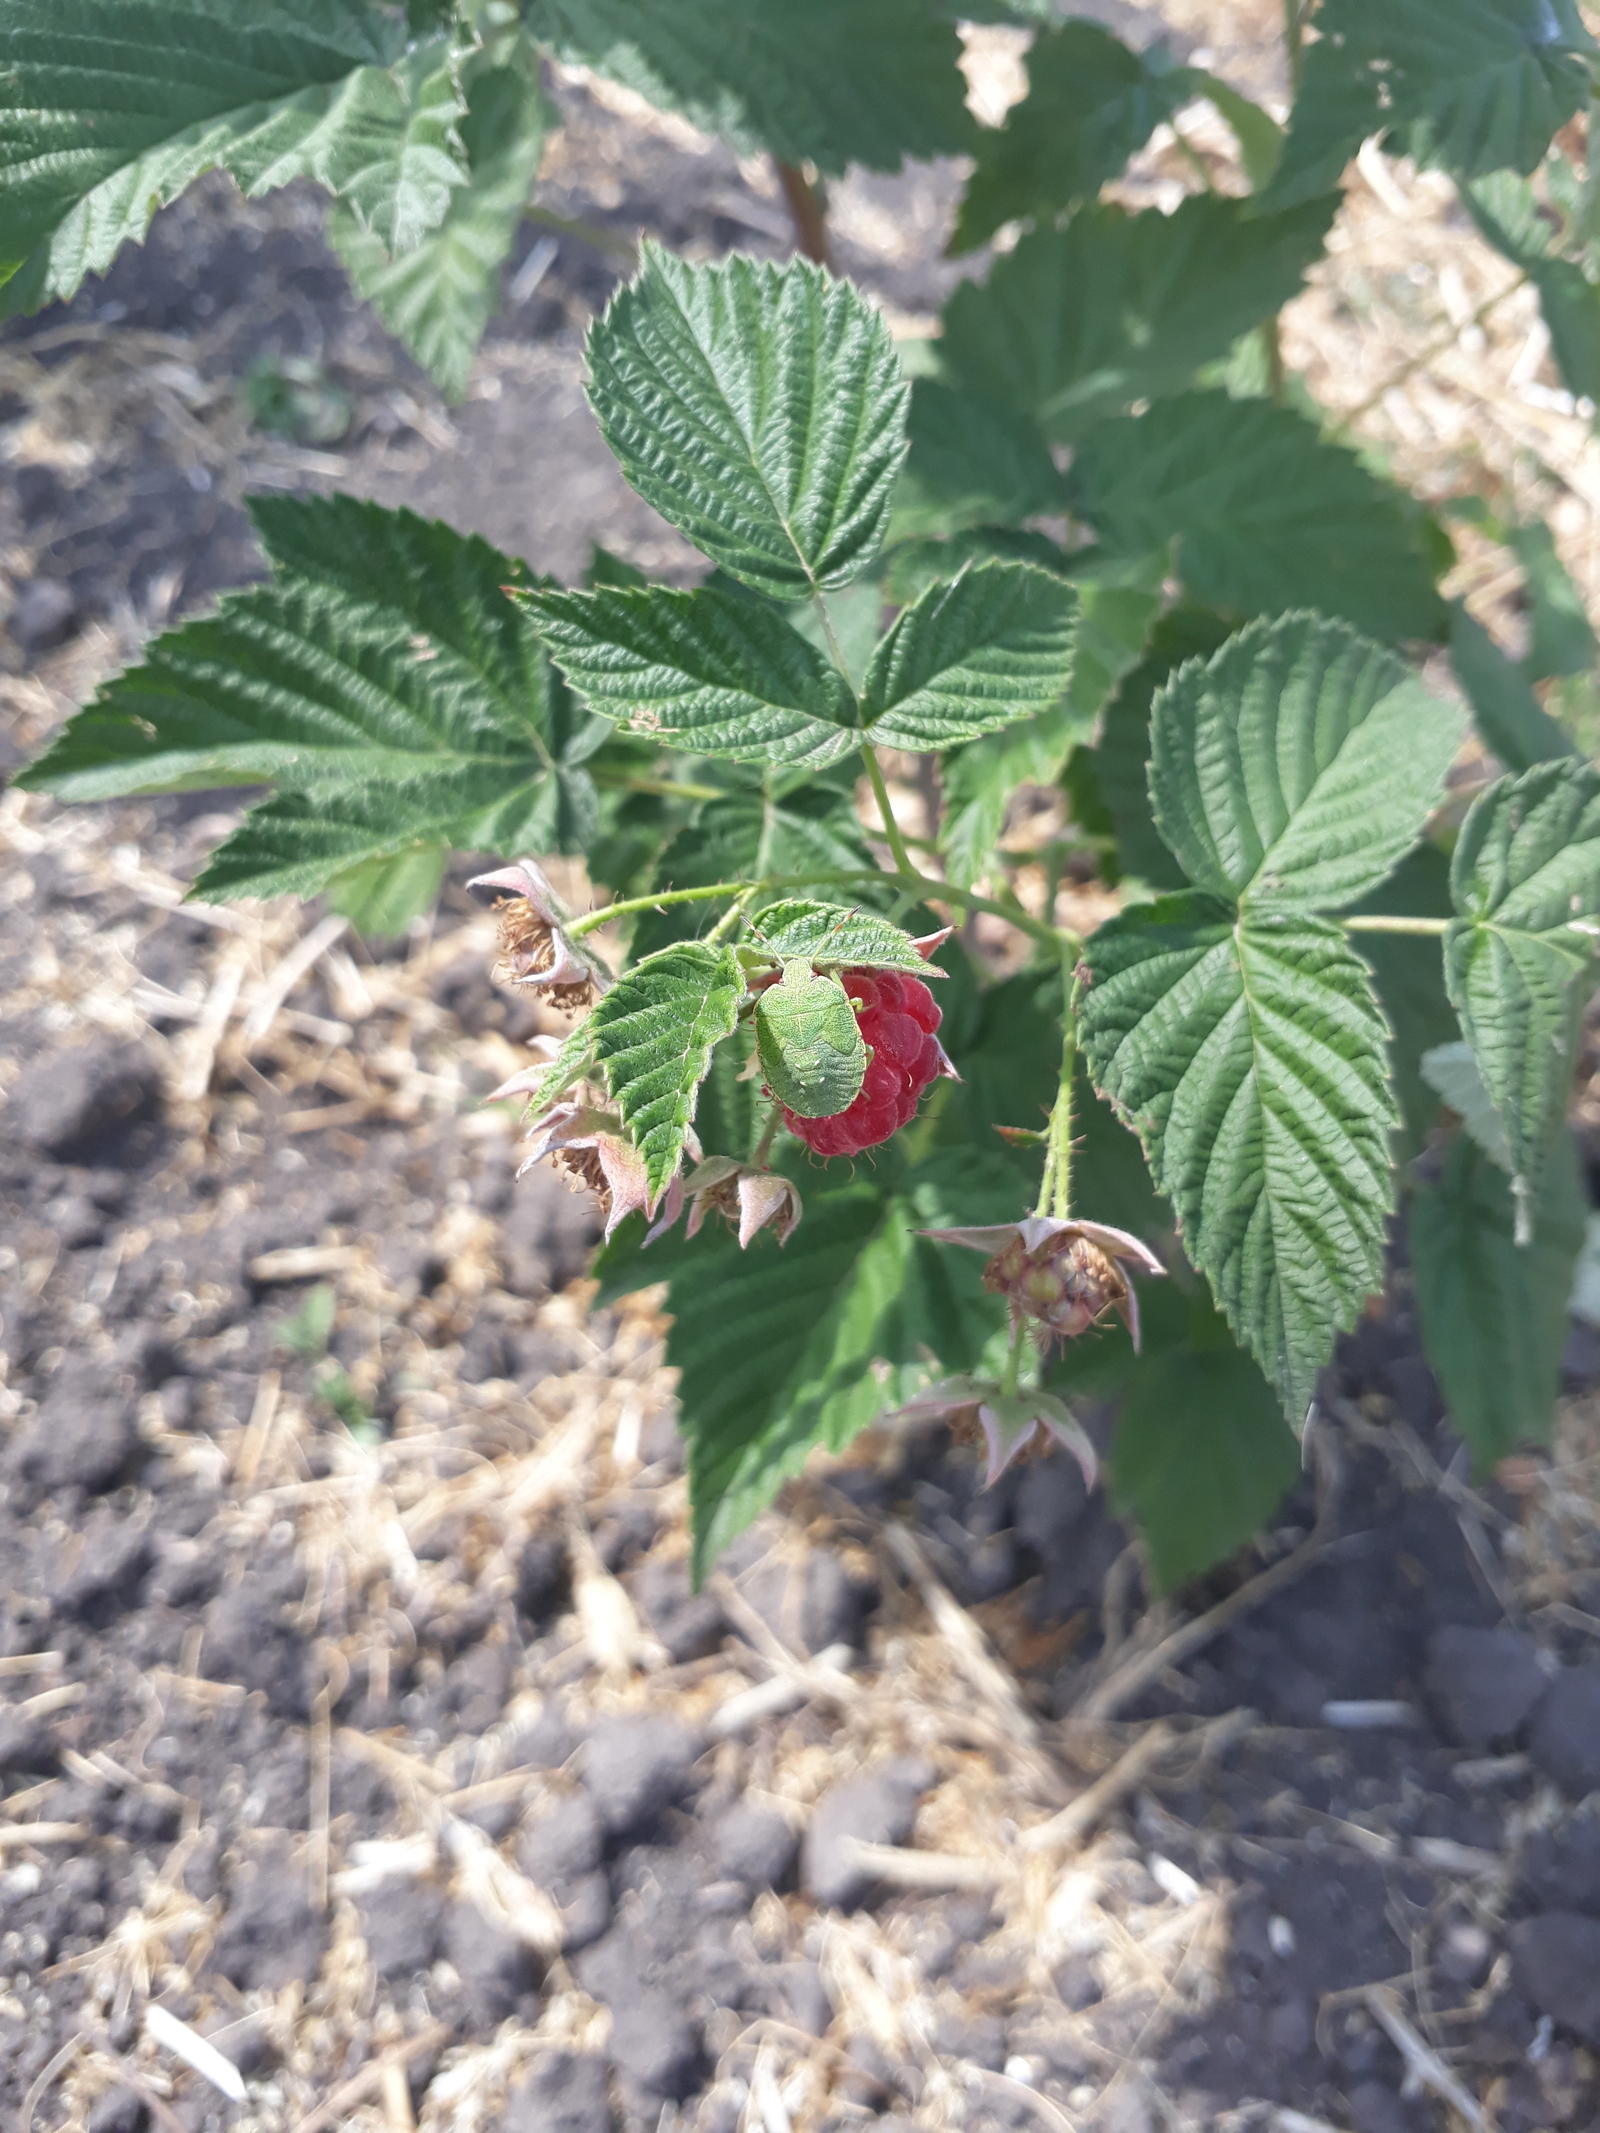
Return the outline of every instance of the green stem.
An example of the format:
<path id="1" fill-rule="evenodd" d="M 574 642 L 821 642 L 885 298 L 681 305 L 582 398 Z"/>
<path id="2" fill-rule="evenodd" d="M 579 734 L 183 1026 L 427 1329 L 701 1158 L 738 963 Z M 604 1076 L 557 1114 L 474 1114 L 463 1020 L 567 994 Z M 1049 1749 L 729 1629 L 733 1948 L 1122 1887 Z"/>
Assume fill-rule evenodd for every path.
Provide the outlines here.
<path id="1" fill-rule="evenodd" d="M 1076 1019 L 1081 987 L 1076 975 L 1068 968 L 1065 987 L 1063 1052 L 1058 1090 L 1048 1126 L 1046 1162 L 1036 1209 L 1038 1215 L 1065 1220 L 1070 1213 L 1073 1116 L 1073 1091 L 1076 1045 Z"/>
<path id="2" fill-rule="evenodd" d="M 1284 32 L 1291 97 L 1297 96 L 1300 88 L 1303 60 L 1303 34 L 1309 11 L 1307 0 L 1283 0 Z"/>
<path id="3" fill-rule="evenodd" d="M 639 258 L 637 243 L 618 232 L 582 219 L 566 217 L 531 202 L 523 209 L 527 219 L 558 234 L 571 237 L 625 263 L 629 272 L 636 270 Z"/>
<path id="4" fill-rule="evenodd" d="M 742 918 L 757 890 L 753 885 L 734 901 L 730 908 L 715 924 L 705 938 L 708 945 L 714 945 L 728 935 Z"/>
<path id="5" fill-rule="evenodd" d="M 602 766 L 590 770 L 595 785 L 607 790 L 636 792 L 695 801 L 708 801 L 727 797 L 727 789 L 703 785 L 649 777 L 606 769 Z"/>
<path id="6" fill-rule="evenodd" d="M 901 831 L 894 815 L 882 768 L 871 742 L 864 739 L 861 752 L 883 821 L 885 834 L 899 877 L 903 880 L 919 879 L 910 859 Z"/>
<path id="7" fill-rule="evenodd" d="M 1417 916 L 1372 914 L 1365 916 L 1348 916 L 1339 921 L 1347 932 L 1397 935 L 1442 936 L 1453 921 L 1447 919 Z"/>
<path id="8" fill-rule="evenodd" d="M 781 1106 L 774 1101 L 761 1137 L 751 1157 L 751 1166 L 759 1168 L 766 1166 L 781 1118 Z"/>
<path id="9" fill-rule="evenodd" d="M 1012 1325 L 1009 1344 L 1001 1381 L 1001 1394 L 1008 1397 L 1016 1394 L 1025 1342 L 1024 1326 L 1021 1320 L 1016 1320 Z"/>
<path id="10" fill-rule="evenodd" d="M 843 654 L 824 596 L 819 588 L 813 595 L 813 601 L 822 626 L 830 658 L 840 674 L 849 679 L 848 669 Z"/>
<path id="11" fill-rule="evenodd" d="M 739 896 L 755 885 L 743 882 L 724 882 L 693 888 L 660 891 L 602 906 L 572 921 L 564 930 L 569 940 L 575 940 L 621 917 L 681 904 Z"/>
<path id="12" fill-rule="evenodd" d="M 884 870 L 831 873 L 812 871 L 800 876 L 777 877 L 757 882 L 731 881 L 678 890 L 662 890 L 602 906 L 570 922 L 563 931 L 573 941 L 620 918 L 675 905 L 737 897 L 752 891 L 773 892 L 823 886 L 852 887 L 883 886 L 913 892 L 922 900 L 944 903 L 998 917 L 1057 953 L 1075 953 L 1082 947 L 1079 939 L 1030 916 L 1026 912 L 915 872 L 908 864 L 905 872 L 897 875 Z"/>
<path id="13" fill-rule="evenodd" d="M 1338 420 L 1326 434 L 1328 442 L 1336 442 L 1349 433 L 1392 392 L 1418 371 L 1455 346 L 1464 332 L 1483 323 L 1501 303 L 1527 284 L 1530 275 L 1523 270 L 1508 284 L 1481 303 L 1466 321 L 1413 355 L 1385 380 L 1379 388 Z"/>

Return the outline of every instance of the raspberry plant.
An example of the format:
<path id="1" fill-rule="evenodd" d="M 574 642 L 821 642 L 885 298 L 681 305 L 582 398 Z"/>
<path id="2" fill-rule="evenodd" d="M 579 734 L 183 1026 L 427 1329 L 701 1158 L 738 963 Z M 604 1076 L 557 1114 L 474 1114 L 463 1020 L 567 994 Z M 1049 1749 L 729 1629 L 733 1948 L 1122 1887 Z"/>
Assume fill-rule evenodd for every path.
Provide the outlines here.
<path id="1" fill-rule="evenodd" d="M 1344 167 L 1368 135 L 1451 173 L 1467 213 L 1538 290 L 1567 387 L 1600 398 L 1600 306 L 1589 181 L 1574 162 L 1597 52 L 1569 0 L 1288 0 L 1293 107 L 1285 130 L 1226 83 L 1033 4 L 981 12 L 1037 22 L 1027 99 L 981 134 L 962 108 L 951 10 L 926 0 L 773 8 L 748 0 L 558 0 L 392 10 L 345 0 L 115 0 L 20 0 L 0 6 L 0 227 L 16 305 L 67 292 L 197 169 L 220 163 L 248 189 L 310 173 L 336 194 L 335 231 L 382 304 L 435 282 L 458 370 L 487 312 L 482 276 L 457 299 L 430 246 L 498 261 L 538 160 L 487 115 L 534 109 L 539 39 L 794 165 L 973 149 L 954 247 L 1018 236 L 950 297 L 936 342 L 898 350 L 874 306 L 812 263 L 690 265 L 651 245 L 589 337 L 589 401 L 626 478 L 708 561 L 695 590 L 656 585 L 599 550 L 584 589 L 560 588 L 449 528 L 343 497 L 255 503 L 272 578 L 165 636 L 69 724 L 24 782 L 69 799 L 270 783 L 194 886 L 201 897 L 323 893 L 379 931 L 431 897 L 450 849 L 513 855 L 472 884 L 500 917 L 505 974 L 573 1015 L 572 1033 L 498 1093 L 530 1098 L 532 1148 L 600 1196 L 603 1294 L 666 1281 L 701 1567 L 807 1459 L 895 1409 L 982 1432 L 991 1473 L 1052 1437 L 1092 1463 L 1083 1417 L 1114 1402 L 1109 1481 L 1169 1584 L 1247 1539 L 1288 1487 L 1333 1344 L 1384 1288 L 1392 1216 L 1407 1207 L 1411 1282 L 1427 1354 L 1480 1465 L 1547 1431 L 1583 1211 L 1566 1111 L 1600 915 L 1600 778 L 1558 718 L 1551 683 L 1593 667 L 1596 643 L 1547 532 L 1457 503 L 1518 559 L 1532 625 L 1521 661 L 1437 590 L 1452 555 L 1444 524 L 1330 435 L 1282 360 L 1274 318 L 1324 248 Z M 1234 129 L 1248 194 L 1197 190 L 1168 213 L 1101 199 L 1130 156 L 1200 96 Z M 1059 922 L 1063 874 L 1120 890 L 1119 912 L 1084 938 Z M 1007 839 L 1019 788 L 1053 794 L 1060 828 L 1030 851 Z M 536 861 L 581 853 L 596 900 L 569 911 Z M 962 943 L 981 916 L 1017 949 L 1001 979 Z M 925 835 L 903 829 L 888 787 L 917 760 Z M 1419 678 L 1431 648 L 1453 663 L 1457 695 Z"/>

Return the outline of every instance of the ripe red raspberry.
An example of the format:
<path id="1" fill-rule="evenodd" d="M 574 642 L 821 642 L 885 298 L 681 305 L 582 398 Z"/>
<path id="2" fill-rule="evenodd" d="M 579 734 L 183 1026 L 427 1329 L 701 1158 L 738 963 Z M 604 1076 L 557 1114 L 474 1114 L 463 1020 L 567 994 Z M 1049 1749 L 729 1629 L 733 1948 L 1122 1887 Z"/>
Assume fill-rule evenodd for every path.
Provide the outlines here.
<path id="1" fill-rule="evenodd" d="M 858 1004 L 855 1017 L 871 1056 L 860 1091 L 846 1110 L 828 1118 L 800 1118 L 785 1107 L 783 1114 L 787 1128 L 821 1156 L 850 1156 L 885 1141 L 914 1117 L 922 1092 L 941 1071 L 943 1055 L 934 1035 L 943 1018 L 931 992 L 921 980 L 892 972 L 845 969 L 840 975 L 847 994 Z"/>

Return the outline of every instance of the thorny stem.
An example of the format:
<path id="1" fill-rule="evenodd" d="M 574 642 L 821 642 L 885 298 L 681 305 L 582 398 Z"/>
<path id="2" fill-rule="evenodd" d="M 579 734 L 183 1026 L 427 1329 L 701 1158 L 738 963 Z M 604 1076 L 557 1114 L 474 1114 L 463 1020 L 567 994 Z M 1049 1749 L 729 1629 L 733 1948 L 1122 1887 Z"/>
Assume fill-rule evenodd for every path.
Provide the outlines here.
<path id="1" fill-rule="evenodd" d="M 1345 916 L 1340 922 L 1347 932 L 1401 935 L 1443 936 L 1452 921 L 1442 918 L 1400 915 Z"/>
<path id="2" fill-rule="evenodd" d="M 885 834 L 899 877 L 906 882 L 919 879 L 912 864 L 900 828 L 894 814 L 879 760 L 870 740 L 862 742 L 862 754 L 883 822 Z"/>
<path id="3" fill-rule="evenodd" d="M 1070 1213 L 1072 1137 L 1073 1127 L 1073 1087 L 1076 1046 L 1076 1019 L 1082 983 L 1069 965 L 1065 971 L 1063 1055 L 1057 1096 L 1050 1117 L 1046 1140 L 1046 1160 L 1036 1211 L 1041 1216 L 1066 1219 Z"/>

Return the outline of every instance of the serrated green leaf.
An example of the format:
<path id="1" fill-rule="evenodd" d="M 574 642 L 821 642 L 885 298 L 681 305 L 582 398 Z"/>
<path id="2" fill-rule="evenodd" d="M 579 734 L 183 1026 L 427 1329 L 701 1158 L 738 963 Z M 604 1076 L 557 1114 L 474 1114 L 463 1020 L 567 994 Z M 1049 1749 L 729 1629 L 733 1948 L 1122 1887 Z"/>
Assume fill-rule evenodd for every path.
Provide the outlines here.
<path id="1" fill-rule="evenodd" d="M 1078 447 L 1070 476 L 1076 507 L 1109 546 L 1126 555 L 1146 555 L 1176 536 L 1176 568 L 1198 602 L 1245 615 L 1305 607 L 1342 617 L 1381 642 L 1436 636 L 1447 619 L 1401 499 L 1343 448 L 1326 443 L 1303 417 L 1262 400 L 1236 401 L 1221 393 L 1193 393 L 1158 401 L 1143 415 L 1102 422 Z"/>
<path id="2" fill-rule="evenodd" d="M 1127 674 L 1106 707 L 1100 738 L 1092 756 L 1097 789 L 1116 829 L 1119 872 L 1155 890 L 1184 887 L 1182 871 L 1156 829 L 1149 799 L 1148 769 L 1151 747 L 1151 713 L 1155 692 L 1184 660 L 1205 660 L 1225 642 L 1231 631 L 1227 619 L 1188 603 L 1176 605 L 1154 623 L 1147 655 Z"/>
<path id="3" fill-rule="evenodd" d="M 758 946 L 779 960 L 800 959 L 824 969 L 850 967 L 900 969 L 926 977 L 930 967 L 905 931 L 873 913 L 805 899 L 787 899 L 767 905 L 760 914 L 754 937 Z"/>
<path id="4" fill-rule="evenodd" d="M 1334 910 L 1375 888 L 1418 840 L 1460 744 L 1463 722 L 1457 708 L 1431 695 L 1401 661 L 1343 624 L 1307 614 L 1250 624 L 1207 661 L 1181 667 L 1154 699 L 1150 790 L 1158 828 L 1192 885 L 1214 896 L 1284 909 Z"/>
<path id="5" fill-rule="evenodd" d="M 748 151 L 766 149 L 790 163 L 812 162 L 824 173 L 841 174 L 851 162 L 879 170 L 898 170 L 903 159 L 964 152 L 975 144 L 976 129 L 967 113 L 956 28 L 924 0 L 809 0 L 803 9 L 748 4 L 748 0 L 535 0 L 526 17 L 534 34 L 556 46 L 564 57 L 593 67 Z"/>
<path id="6" fill-rule="evenodd" d="M 332 191 L 389 250 L 405 250 L 438 223 L 467 171 L 457 126 L 464 110 L 446 41 L 437 38 L 406 53 L 399 27 L 384 9 L 357 0 L 12 0 L 0 32 L 0 263 L 17 267 L 2 308 L 12 311 L 71 296 L 87 274 L 106 271 L 124 240 L 142 238 L 153 213 L 207 169 L 225 168 L 249 197 L 306 177 Z"/>
<path id="7" fill-rule="evenodd" d="M 1028 95 L 1008 112 L 1002 129 L 982 134 L 975 167 L 968 182 L 949 249 L 958 254 L 982 244 L 1006 222 L 1064 209 L 1095 196 L 1157 129 L 1196 95 L 1192 71 L 1172 64 L 1162 44 L 1137 53 L 1097 23 L 1074 19 L 1041 32 L 1027 53 Z"/>
<path id="8" fill-rule="evenodd" d="M 1136 1519 L 1159 1589 L 1168 1591 L 1234 1554 L 1262 1529 L 1301 1473 L 1301 1453 L 1273 1391 L 1253 1359 L 1237 1346 L 1203 1284 L 1171 1280 L 1145 1284 L 1141 1290 L 1142 1352 L 1135 1356 L 1124 1328 L 1112 1327 L 1070 1353 L 1050 1381 L 1071 1388 L 1083 1378 L 1085 1393 L 1120 1396 L 1121 1404 L 1110 1454 L 1109 1491 L 1117 1511 Z"/>
<path id="9" fill-rule="evenodd" d="M 1470 1045 L 1460 1039 L 1432 1047 L 1422 1055 L 1421 1070 L 1424 1080 L 1459 1118 L 1463 1129 L 1488 1157 L 1510 1175 L 1513 1165 L 1504 1125 L 1489 1096 Z"/>
<path id="10" fill-rule="evenodd" d="M 1061 774 L 1072 748 L 1087 738 L 1107 694 L 1136 661 L 1160 604 L 1160 592 L 1088 582 L 1079 585 L 1080 610 L 1070 686 L 1064 700 L 1025 722 L 967 743 L 948 754 L 943 765 L 944 808 L 939 837 L 948 880 L 969 888 L 991 864 L 1012 796 L 1022 784 L 1052 784 Z"/>
<path id="11" fill-rule="evenodd" d="M 638 276 L 618 293 L 588 334 L 589 397 L 604 436 L 632 486 L 706 555 L 756 590 L 790 602 L 847 584 L 865 569 L 883 542 L 893 486 L 905 451 L 908 390 L 884 318 L 853 288 L 798 258 L 779 267 L 738 257 L 716 266 L 692 266 L 646 243 Z"/>
<path id="12" fill-rule="evenodd" d="M 826 765 L 861 743 L 855 696 L 843 676 L 771 607 L 707 589 L 684 593 L 656 585 L 642 592 L 607 586 L 586 594 L 539 588 L 519 594 L 558 668 L 596 710 L 638 731 L 667 738 L 686 751 L 750 762 Z"/>
<path id="13" fill-rule="evenodd" d="M 1384 1230 L 1392 1193 L 1387 1141 L 1397 1117 L 1385 1074 L 1386 1028 L 1367 973 L 1337 926 L 1305 914 L 1233 913 L 1209 897 L 1192 892 L 1128 910 L 1091 937 L 1080 1037 L 1095 1082 L 1140 1134 L 1159 1190 L 1173 1202 L 1190 1256 L 1210 1282 L 1230 1324 L 1275 1384 L 1292 1423 L 1303 1421 L 1337 1331 L 1353 1324 L 1364 1297 L 1382 1287 Z"/>
<path id="14" fill-rule="evenodd" d="M 937 377 L 920 377 L 913 384 L 909 418 L 909 449 L 904 471 L 895 493 L 889 539 L 896 541 L 978 527 L 1007 527 L 1064 509 L 1066 489 L 1040 425 L 1029 412 L 997 403 Z"/>
<path id="15" fill-rule="evenodd" d="M 1577 748 L 1560 724 L 1542 708 L 1523 671 L 1504 654 L 1489 634 L 1459 601 L 1451 603 L 1449 644 L 1452 668 L 1472 707 L 1474 723 L 1486 744 L 1511 771 L 1521 772 L 1539 761 L 1576 755 Z"/>
<path id="16" fill-rule="evenodd" d="M 942 377 L 973 399 L 1032 418 L 1056 442 L 1075 442 L 1105 416 L 1184 385 L 1202 365 L 1224 356 L 1241 334 L 1273 314 L 1298 291 L 1308 266 L 1320 255 L 1338 200 L 1330 196 L 1277 216 L 1251 215 L 1249 202 L 1206 193 L 1187 198 L 1170 216 L 1155 210 L 1132 214 L 1110 203 L 1082 208 L 1063 229 L 1038 228 L 995 262 L 985 283 L 961 283 L 946 307 L 938 352 Z"/>
<path id="17" fill-rule="evenodd" d="M 1394 151 L 1439 162 L 1465 179 L 1507 168 L 1527 174 L 1539 163 L 1555 131 L 1582 108 L 1588 96 L 1588 59 L 1595 49 L 1573 0 L 1325 0 L 1316 18 L 1317 39 L 1308 46 L 1281 166 L 1267 197 L 1274 205 L 1328 190 L 1368 135 L 1383 132 Z"/>
<path id="18" fill-rule="evenodd" d="M 412 515 L 352 498 L 256 499 L 252 510 L 275 573 L 268 584 L 225 596 L 216 614 L 157 638 L 143 663 L 106 685 L 23 777 L 29 785 L 73 801 L 266 782 L 283 790 L 211 856 L 205 894 L 310 894 L 350 866 L 431 844 L 483 850 L 528 836 L 537 849 L 580 849 L 593 829 L 596 799 L 584 762 L 610 730 L 581 709 L 549 667 L 532 625 L 503 594 L 522 568 L 481 541 Z"/>
<path id="19" fill-rule="evenodd" d="M 1070 680 L 1079 601 L 1070 583 L 1030 565 L 995 562 L 970 567 L 949 585 L 935 584 L 912 606 L 902 611 L 872 657 L 862 688 L 861 717 L 876 742 L 917 752 L 942 748 L 1042 712 L 1062 697 Z"/>
<path id="20" fill-rule="evenodd" d="M 681 1424 L 688 1443 L 697 1576 L 755 1518 L 816 1447 L 838 1453 L 865 1427 L 934 1374 L 972 1369 L 1004 1352 L 1003 1307 L 982 1289 L 980 1258 L 931 1243 L 915 1234 L 924 1227 L 1011 1219 L 1020 1208 L 1017 1173 L 1002 1157 L 944 1148 L 907 1174 L 885 1150 L 876 1180 L 838 1184 L 797 1169 L 805 1219 L 782 1250 L 760 1239 L 744 1254 L 725 1225 L 709 1224 L 692 1243 L 673 1234 L 641 1254 L 613 1248 L 598 1261 L 603 1296 L 669 1279 L 667 1361 L 680 1371 Z"/>
<path id="21" fill-rule="evenodd" d="M 589 1024 L 606 1085 L 645 1161 L 652 1198 L 659 1195 L 678 1171 L 694 1117 L 698 1087 L 708 1071 L 713 1046 L 734 1031 L 745 988 L 742 973 L 731 949 L 681 942 L 628 970 L 594 1007 Z"/>
<path id="22" fill-rule="evenodd" d="M 452 193 L 442 221 L 413 248 L 393 256 L 377 235 L 341 206 L 329 216 L 328 235 L 360 293 L 451 401 L 464 398 L 473 356 L 499 301 L 501 269 L 510 254 L 542 156 L 548 113 L 534 72 L 515 58 L 475 69 L 466 75 L 467 108 L 460 130 L 468 162 L 467 182 Z"/>
<path id="23" fill-rule="evenodd" d="M 1521 1444 L 1550 1441 L 1567 1329 L 1567 1303 L 1585 1231 L 1585 1206 L 1573 1136 L 1563 1132 L 1552 1148 L 1528 1244 L 1518 1245 L 1513 1187 L 1502 1169 L 1463 1132 L 1451 1144 L 1440 1176 L 1418 1188 L 1412 1200 L 1409 1229 L 1414 1288 L 1424 1347 L 1456 1426 L 1472 1449 L 1474 1469 L 1481 1476 Z"/>
<path id="24" fill-rule="evenodd" d="M 1449 993 L 1510 1143 L 1519 1210 L 1529 1222 L 1540 1191 L 1546 1154 L 1565 1114 L 1576 1058 L 1577 1021 L 1600 927 L 1600 771 L 1566 758 L 1500 781 L 1476 800 L 1464 823 L 1452 861 L 1451 886 L 1457 917 L 1445 937 L 1445 968 Z"/>

